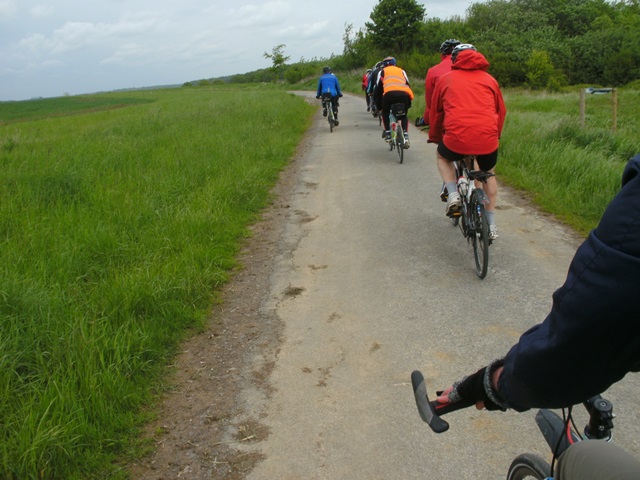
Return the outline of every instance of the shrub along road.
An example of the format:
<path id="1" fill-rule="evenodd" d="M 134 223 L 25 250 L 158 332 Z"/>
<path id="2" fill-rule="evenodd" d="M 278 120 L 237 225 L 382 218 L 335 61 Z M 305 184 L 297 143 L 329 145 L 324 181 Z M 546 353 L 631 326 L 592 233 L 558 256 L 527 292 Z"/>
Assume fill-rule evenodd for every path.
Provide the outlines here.
<path id="1" fill-rule="evenodd" d="M 487 413 L 471 409 L 449 415 L 451 431 L 436 437 L 418 417 L 410 384 L 411 370 L 422 370 L 431 389 L 442 388 L 506 352 L 522 332 L 545 317 L 551 305 L 551 293 L 561 285 L 580 239 L 554 220 L 534 210 L 523 197 L 501 186 L 497 219 L 501 237 L 491 246 L 489 272 L 485 280 L 476 278 L 471 248 L 446 218 L 439 197 L 440 182 L 435 163 L 435 147 L 426 143 L 426 136 L 411 128 L 411 145 L 401 166 L 381 139 L 379 125 L 366 111 L 362 97 L 346 96 L 341 100 L 340 125 L 332 134 L 319 110 L 299 153 L 276 189 L 277 199 L 258 224 L 242 255 L 243 267 L 229 285 L 207 331 L 186 343 L 183 354 L 176 361 L 176 387 L 167 397 L 159 421 L 149 429 L 156 446 L 150 456 L 132 468 L 132 478 L 159 479 L 163 478 L 338 479 L 498 478 L 504 475 L 513 457 L 527 450 L 547 457 L 544 440 L 534 425 L 533 413 Z M 640 454 L 639 415 L 633 395 L 638 391 L 638 379 L 629 377 L 606 393 L 617 410 L 616 442 Z M 312 93 L 299 93 L 316 103 Z"/>

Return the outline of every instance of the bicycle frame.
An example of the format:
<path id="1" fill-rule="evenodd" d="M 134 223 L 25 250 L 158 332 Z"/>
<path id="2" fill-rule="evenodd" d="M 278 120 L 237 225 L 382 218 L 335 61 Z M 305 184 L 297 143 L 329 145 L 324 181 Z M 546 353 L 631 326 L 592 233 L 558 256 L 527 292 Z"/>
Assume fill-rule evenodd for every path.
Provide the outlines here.
<path id="1" fill-rule="evenodd" d="M 405 146 L 404 132 L 402 126 L 402 120 L 406 118 L 406 114 L 403 104 L 393 104 L 390 109 L 389 116 L 389 123 L 391 135 L 391 139 L 389 143 L 391 152 L 396 147 L 399 159 L 399 163 L 403 163 L 403 159 Z"/>
<path id="2" fill-rule="evenodd" d="M 327 113 L 327 118 L 329 125 L 331 133 L 335 125 L 335 118 L 333 108 L 332 98 L 330 94 L 324 93 L 323 94 L 321 99 L 323 108 Z"/>
<path id="3" fill-rule="evenodd" d="M 457 181 L 457 190 L 461 199 L 461 209 L 453 218 L 454 224 L 459 226 L 464 237 L 473 245 L 476 268 L 476 272 L 479 278 L 483 279 L 487 275 L 489 251 L 488 246 L 493 242 L 489 238 L 489 228 L 484 207 L 490 203 L 486 194 L 482 188 L 476 186 L 476 181 L 484 183 L 494 174 L 487 172 L 473 169 L 475 161 L 475 156 L 466 156 L 462 160 L 453 162 Z"/>

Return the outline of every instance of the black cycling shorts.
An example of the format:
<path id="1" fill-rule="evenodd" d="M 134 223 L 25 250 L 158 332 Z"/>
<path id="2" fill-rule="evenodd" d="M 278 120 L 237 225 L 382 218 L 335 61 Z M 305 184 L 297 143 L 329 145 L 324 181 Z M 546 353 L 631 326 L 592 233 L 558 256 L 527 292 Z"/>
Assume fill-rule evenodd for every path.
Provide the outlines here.
<path id="1" fill-rule="evenodd" d="M 488 171 L 495 167 L 497 163 L 498 150 L 496 150 L 489 154 L 476 156 L 478 167 L 483 171 Z M 440 141 L 437 148 L 437 151 L 442 157 L 451 162 L 463 159 L 466 155 L 457 153 L 452 151 L 445 146 L 444 142 Z"/>

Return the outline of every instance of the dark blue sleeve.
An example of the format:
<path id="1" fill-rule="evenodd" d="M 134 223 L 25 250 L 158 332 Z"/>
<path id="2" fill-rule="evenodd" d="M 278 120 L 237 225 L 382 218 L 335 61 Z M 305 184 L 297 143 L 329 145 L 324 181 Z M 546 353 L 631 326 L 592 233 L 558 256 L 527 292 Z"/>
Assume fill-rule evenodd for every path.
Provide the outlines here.
<path id="1" fill-rule="evenodd" d="M 509 406 L 520 411 L 532 408 L 559 408 L 579 403 L 593 395 L 604 392 L 609 386 L 623 378 L 630 371 L 638 371 L 640 366 L 640 311 L 635 302 L 640 282 L 640 163 L 640 154 L 629 161 L 623 175 L 623 187 L 607 208 L 598 226 L 578 249 L 571 263 L 565 284 L 553 294 L 552 310 L 544 321 L 523 334 L 518 343 L 506 354 L 504 369 L 499 381 L 499 392 Z"/>

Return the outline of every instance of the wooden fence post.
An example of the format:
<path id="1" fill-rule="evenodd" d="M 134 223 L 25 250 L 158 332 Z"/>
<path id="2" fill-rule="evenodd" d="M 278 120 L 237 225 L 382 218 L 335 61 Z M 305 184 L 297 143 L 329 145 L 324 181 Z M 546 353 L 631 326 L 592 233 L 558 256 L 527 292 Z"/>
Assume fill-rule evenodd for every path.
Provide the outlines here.
<path id="1" fill-rule="evenodd" d="M 615 133 L 617 128 L 617 118 L 618 108 L 617 91 L 614 87 L 614 89 L 612 89 L 612 132 Z"/>
<path id="2" fill-rule="evenodd" d="M 582 127 L 585 127 L 585 90 L 581 88 L 580 93 L 580 123 Z"/>

